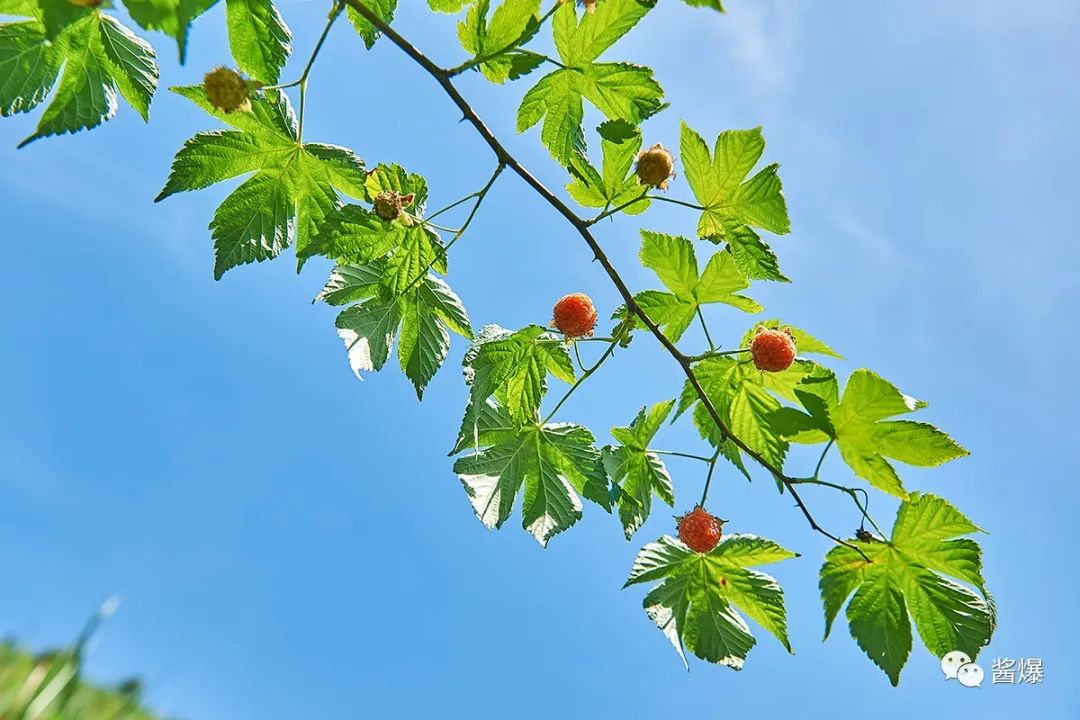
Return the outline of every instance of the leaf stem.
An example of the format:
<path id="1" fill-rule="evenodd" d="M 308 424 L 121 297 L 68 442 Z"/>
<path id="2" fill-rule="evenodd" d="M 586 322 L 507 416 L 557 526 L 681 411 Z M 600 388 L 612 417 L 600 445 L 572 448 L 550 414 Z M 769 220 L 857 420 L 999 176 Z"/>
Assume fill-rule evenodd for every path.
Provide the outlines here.
<path id="1" fill-rule="evenodd" d="M 641 201 L 647 199 L 648 189 L 645 189 L 642 194 L 629 201 L 623 203 L 618 206 L 603 211 L 586 222 L 588 226 L 593 225 L 603 219 L 613 215 L 624 209 Z"/>
<path id="2" fill-rule="evenodd" d="M 705 207 L 695 204 L 659 195 L 648 195 L 647 199 L 674 204 L 701 211 L 707 210 Z"/>
<path id="3" fill-rule="evenodd" d="M 698 460 L 707 463 L 712 462 L 712 458 L 704 456 L 681 452 L 676 451 L 658 450 L 650 448 L 648 451 L 660 455 L 680 457 Z"/>
<path id="4" fill-rule="evenodd" d="M 299 86 L 299 101 L 298 136 L 302 141 L 305 114 L 307 82 L 315 61 L 321 50 L 333 25 L 345 8 L 345 2 L 341 0 L 335 0 L 334 5 L 328 15 L 327 21 L 306 64 L 300 77 L 297 81 L 276 87 L 275 89 L 282 89 L 294 86 Z"/>
<path id="5" fill-rule="evenodd" d="M 613 353 L 618 345 L 617 341 L 612 341 L 601 356 L 594 365 L 584 371 L 544 419 L 541 425 L 546 425 L 564 404 L 583 383 L 596 372 Z"/>
<path id="6" fill-rule="evenodd" d="M 523 38 L 520 37 L 515 39 L 512 43 L 496 51 L 472 58 L 465 62 L 446 71 L 447 76 L 452 78 L 470 69 L 517 50 Z M 554 14 L 562 3 L 557 0 L 549 10 L 540 18 L 536 27 L 537 30 L 545 24 L 548 19 Z"/>
<path id="7" fill-rule="evenodd" d="M 720 456 L 720 449 L 719 446 L 709 462 L 709 467 L 699 506 L 704 507 L 706 502 L 712 479 L 716 466 L 718 460 Z"/>
<path id="8" fill-rule="evenodd" d="M 714 357 L 731 356 L 749 352 L 750 349 L 742 348 L 740 349 L 728 350 L 724 351 L 720 350 L 712 350 L 708 352 L 696 355 L 687 356 L 687 360 L 692 363 L 694 363 Z"/>
<path id="9" fill-rule="evenodd" d="M 710 334 L 700 305 L 696 306 L 696 314 L 698 318 L 711 352 L 715 352 L 716 346 Z"/>

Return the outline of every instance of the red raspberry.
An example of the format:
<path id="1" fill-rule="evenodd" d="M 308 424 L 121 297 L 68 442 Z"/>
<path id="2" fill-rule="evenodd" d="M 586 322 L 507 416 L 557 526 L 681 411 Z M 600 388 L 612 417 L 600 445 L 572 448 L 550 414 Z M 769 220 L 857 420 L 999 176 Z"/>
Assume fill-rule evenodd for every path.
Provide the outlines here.
<path id="1" fill-rule="evenodd" d="M 597 312 L 590 297 L 582 293 L 574 293 L 560 298 L 555 304 L 553 310 L 553 325 L 569 339 L 573 339 L 591 335 L 597 323 Z"/>
<path id="2" fill-rule="evenodd" d="M 699 506 L 680 518 L 678 524 L 678 532 L 680 540 L 692 550 L 701 553 L 710 552 L 718 543 L 722 534 L 722 526 L 725 521 L 718 519 Z"/>
<path id="3" fill-rule="evenodd" d="M 790 333 L 785 330 L 763 328 L 755 335 L 750 344 L 750 351 L 754 365 L 760 370 L 768 372 L 781 372 L 786 370 L 793 364 L 796 354 L 796 349 L 794 341 Z"/>

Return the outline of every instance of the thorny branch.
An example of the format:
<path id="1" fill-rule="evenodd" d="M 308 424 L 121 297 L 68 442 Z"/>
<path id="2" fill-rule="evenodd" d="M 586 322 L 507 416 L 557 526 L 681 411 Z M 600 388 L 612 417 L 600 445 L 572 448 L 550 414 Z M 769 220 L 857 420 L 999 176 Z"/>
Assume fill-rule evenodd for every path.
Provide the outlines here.
<path id="1" fill-rule="evenodd" d="M 693 358 L 683 354 L 638 304 L 630 290 L 590 230 L 590 221 L 581 217 L 549 189 L 515 158 L 502 144 L 458 90 L 452 80 L 452 71 L 440 67 L 394 29 L 361 0 L 344 0 L 355 10 L 432 77 L 463 114 L 463 119 L 472 125 L 500 162 L 513 171 L 572 225 L 586 243 L 622 298 L 629 312 L 638 317 L 642 323 L 679 365 L 702 405 L 719 429 L 723 438 L 729 438 L 733 444 L 776 477 L 787 490 L 812 529 L 839 544 L 853 549 L 869 561 L 868 557 L 855 545 L 838 537 L 819 525 L 796 488 L 799 483 L 731 432 L 693 370 Z"/>

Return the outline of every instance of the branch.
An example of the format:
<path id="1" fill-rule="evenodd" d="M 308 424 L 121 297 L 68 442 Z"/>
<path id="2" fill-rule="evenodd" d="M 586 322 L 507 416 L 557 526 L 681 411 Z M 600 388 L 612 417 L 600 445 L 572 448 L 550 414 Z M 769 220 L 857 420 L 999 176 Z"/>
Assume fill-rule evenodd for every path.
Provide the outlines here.
<path id="1" fill-rule="evenodd" d="M 438 66 L 375 13 L 361 0 L 344 0 L 353 8 L 430 75 L 431 75 L 463 114 L 463 119 L 471 124 L 496 156 L 499 161 L 511 169 L 574 227 L 591 250 L 622 298 L 629 312 L 635 315 L 679 365 L 701 403 L 724 437 L 730 438 L 737 447 L 781 481 L 788 490 L 812 529 L 837 543 L 853 549 L 866 557 L 858 547 L 832 534 L 819 525 L 795 488 L 795 483 L 777 467 L 731 432 L 694 372 L 690 358 L 683 354 L 636 302 L 632 293 L 590 230 L 589 222 L 578 215 L 519 162 L 501 143 L 455 86 L 448 71 Z"/>

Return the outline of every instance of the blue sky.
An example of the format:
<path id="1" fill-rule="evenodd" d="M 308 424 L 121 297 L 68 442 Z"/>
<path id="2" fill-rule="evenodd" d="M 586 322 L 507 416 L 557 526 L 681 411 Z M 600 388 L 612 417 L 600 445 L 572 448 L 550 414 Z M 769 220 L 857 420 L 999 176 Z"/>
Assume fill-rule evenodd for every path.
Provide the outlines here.
<path id="1" fill-rule="evenodd" d="M 734 1 L 723 18 L 668 0 L 608 55 L 653 65 L 673 107 L 645 125 L 646 141 L 675 145 L 681 118 L 709 137 L 726 128 L 764 125 L 768 160 L 780 161 L 795 232 L 774 242 L 792 285 L 758 285 L 750 292 L 775 316 L 816 333 L 849 357 L 837 370 L 869 367 L 931 404 L 921 418 L 941 425 L 973 451 L 971 457 L 932 471 L 904 470 L 909 487 L 943 493 L 992 534 L 982 538 L 988 583 L 998 602 L 1001 627 L 980 659 L 1042 657 L 1046 684 L 965 689 L 942 681 L 936 659 L 917 645 L 896 690 L 859 650 L 841 625 L 825 644 L 815 575 L 829 541 L 814 534 L 767 479 L 748 484 L 727 469 L 719 475 L 711 501 L 733 530 L 768 535 L 804 556 L 771 568 L 785 586 L 794 658 L 762 632 L 741 674 L 695 662 L 689 674 L 641 610 L 641 589 L 619 590 L 638 546 L 672 529 L 663 507 L 628 545 L 613 518 L 589 506 L 584 521 L 543 550 L 513 523 L 493 534 L 476 521 L 446 457 L 464 403 L 459 342 L 421 405 L 396 367 L 359 383 L 351 375 L 327 308 L 310 304 L 328 269 L 314 262 L 297 278 L 290 260 L 242 268 L 214 283 L 206 223 L 227 187 L 151 203 L 182 140 L 215 124 L 179 98 L 160 92 L 146 127 L 126 108 L 103 129 L 14 149 L 36 118 L 0 122 L 0 206 L 8 242 L 0 289 L 7 322 L 0 350 L 0 539 L 3 561 L 0 627 L 38 648 L 69 640 L 100 601 L 115 594 L 124 604 L 94 643 L 90 674 L 105 681 L 140 672 L 157 709 L 196 720 L 358 717 L 393 712 L 405 717 L 726 717 L 735 712 L 906 718 L 915 707 L 954 717 L 1077 717 L 1076 566 L 1071 534 L 1080 497 L 1072 468 L 1077 247 L 1071 235 L 1077 191 L 1080 9 L 1069 1 L 934 3 Z M 481 186 L 492 159 L 428 79 L 385 42 L 367 54 L 345 24 L 336 28 L 312 80 L 306 135 L 352 147 L 370 162 L 396 161 L 428 177 L 436 207 Z M 608 312 L 618 299 L 574 233 L 513 177 L 504 176 L 451 260 L 451 279 L 476 324 L 544 322 L 556 296 L 585 290 Z M 568 403 L 565 416 L 600 432 L 679 390 L 676 368 L 643 336 Z M 470 75 L 462 89 L 520 157 L 554 187 L 566 181 L 533 135 L 513 136 L 513 112 L 529 81 L 497 89 Z M 691 234 L 696 217 L 668 206 L 600 227 L 600 239 L 636 289 L 655 282 L 635 261 L 638 227 Z M 176 67 L 168 40 L 156 35 L 166 85 L 196 82 L 207 68 L 227 60 L 222 7 L 197 21 L 188 66 Z M 442 63 L 460 62 L 451 22 L 408 0 L 399 27 Z M 303 57 L 321 26 L 323 3 L 285 1 L 282 7 Z M 846 533 L 858 522 L 842 498 L 806 493 L 826 525 Z M 681 508 L 700 492 L 700 466 L 672 461 Z M 709 320 L 724 343 L 735 343 L 750 321 L 720 309 Z M 695 431 L 682 423 L 665 430 L 657 443 L 675 449 L 696 449 Z M 893 514 L 890 500 L 874 495 L 877 518 Z M 825 467 L 837 480 L 851 477 L 835 457 Z M 678 180 L 671 196 L 689 197 Z"/>

